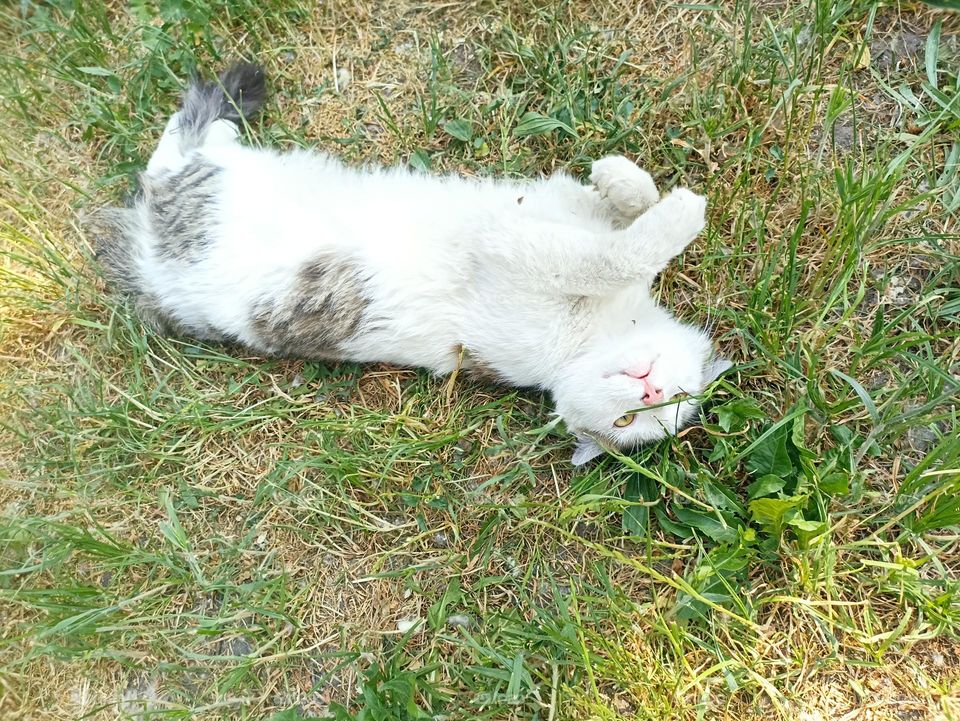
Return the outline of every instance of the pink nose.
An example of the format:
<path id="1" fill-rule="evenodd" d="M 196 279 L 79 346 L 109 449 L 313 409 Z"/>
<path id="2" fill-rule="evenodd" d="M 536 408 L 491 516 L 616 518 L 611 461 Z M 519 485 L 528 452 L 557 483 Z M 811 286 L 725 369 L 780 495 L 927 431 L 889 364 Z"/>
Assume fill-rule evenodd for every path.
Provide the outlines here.
<path id="1" fill-rule="evenodd" d="M 642 381 L 644 385 L 644 395 L 641 401 L 646 405 L 653 405 L 663 402 L 664 398 L 662 389 L 656 388 L 649 382 L 647 378 L 643 378 Z"/>
<path id="2" fill-rule="evenodd" d="M 624 371 L 625 375 L 638 380 L 641 380 L 647 377 L 652 371 L 652 363 L 646 362 Z"/>

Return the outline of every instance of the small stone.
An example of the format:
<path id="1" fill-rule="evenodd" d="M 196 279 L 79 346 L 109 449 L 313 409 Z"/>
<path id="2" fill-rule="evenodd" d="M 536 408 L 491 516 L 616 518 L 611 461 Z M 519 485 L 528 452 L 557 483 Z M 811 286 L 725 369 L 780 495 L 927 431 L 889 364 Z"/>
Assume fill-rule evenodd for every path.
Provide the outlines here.
<path id="1" fill-rule="evenodd" d="M 346 67 L 339 67 L 336 73 L 336 84 L 338 91 L 342 93 L 350 84 L 352 80 L 352 74 Z"/>
<path id="2" fill-rule="evenodd" d="M 431 545 L 437 548 L 447 548 L 449 545 L 449 540 L 446 534 L 442 532 L 439 532 L 430 537 Z"/>
<path id="3" fill-rule="evenodd" d="M 600 535 L 600 531 L 596 523 L 585 521 L 578 521 L 574 527 L 574 534 L 583 539 L 594 541 L 599 539 Z"/>
<path id="4" fill-rule="evenodd" d="M 474 620 L 471 616 L 464 614 L 456 614 L 448 617 L 446 622 L 449 627 L 459 627 L 468 628 L 474 626 Z"/>
<path id="5" fill-rule="evenodd" d="M 870 391 L 876 391 L 885 388 L 892 380 L 890 373 L 882 370 L 874 370 L 868 374 L 863 384 L 866 389 Z"/>
<path id="6" fill-rule="evenodd" d="M 921 426 L 910 428 L 907 432 L 907 438 L 910 445 L 913 449 L 919 452 L 926 452 L 938 439 L 937 434 L 928 427 Z"/>
<path id="7" fill-rule="evenodd" d="M 291 382 L 291 388 L 295 389 L 300 387 L 304 385 L 305 380 L 302 374 L 297 373 Z"/>
<path id="8" fill-rule="evenodd" d="M 397 622 L 397 628 L 400 633 L 405 634 L 420 624 L 421 619 L 417 618 L 412 619 L 403 619 Z"/>
<path id="9" fill-rule="evenodd" d="M 253 648 L 250 642 L 244 636 L 239 636 L 225 640 L 221 642 L 219 655 L 237 657 L 245 656 L 251 653 Z"/>
<path id="10" fill-rule="evenodd" d="M 845 151 L 853 149 L 856 143 L 856 137 L 855 130 L 852 124 L 839 120 L 834 124 L 833 131 L 833 140 L 836 147 Z"/>

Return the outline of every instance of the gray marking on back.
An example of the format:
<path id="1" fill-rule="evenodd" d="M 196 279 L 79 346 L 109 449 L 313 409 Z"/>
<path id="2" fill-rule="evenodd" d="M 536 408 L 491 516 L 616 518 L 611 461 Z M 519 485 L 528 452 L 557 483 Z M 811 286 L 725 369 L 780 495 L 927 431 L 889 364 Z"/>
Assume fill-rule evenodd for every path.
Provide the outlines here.
<path id="1" fill-rule="evenodd" d="M 251 323 L 262 344 L 274 354 L 283 356 L 324 360 L 343 360 L 342 344 L 356 336 L 365 327 L 365 313 L 370 302 L 365 291 L 365 279 L 357 262 L 350 258 L 323 256 L 303 265 L 298 272 L 292 288 L 286 295 L 278 299 L 268 299 L 255 303 L 251 311 Z"/>
<path id="2" fill-rule="evenodd" d="M 157 239 L 156 250 L 162 259 L 195 262 L 201 260 L 212 238 L 212 231 L 216 224 L 215 213 L 222 169 L 201 157 L 193 157 L 184 168 L 174 173 L 155 177 L 146 176 L 142 177 L 143 199 L 152 229 Z"/>

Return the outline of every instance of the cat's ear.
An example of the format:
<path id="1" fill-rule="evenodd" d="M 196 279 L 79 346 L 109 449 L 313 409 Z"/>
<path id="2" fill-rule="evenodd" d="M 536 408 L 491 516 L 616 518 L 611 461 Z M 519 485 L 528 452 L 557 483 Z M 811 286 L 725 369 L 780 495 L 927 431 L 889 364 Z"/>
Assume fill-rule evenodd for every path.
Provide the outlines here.
<path id="1" fill-rule="evenodd" d="M 709 384 L 733 366 L 730 360 L 720 356 L 714 356 L 707 364 L 704 370 L 705 376 L 705 384 Z"/>
<path id="2" fill-rule="evenodd" d="M 588 436 L 580 436 L 578 435 L 573 455 L 571 461 L 574 466 L 581 466 L 593 459 L 604 453 L 604 449 L 592 438 Z"/>

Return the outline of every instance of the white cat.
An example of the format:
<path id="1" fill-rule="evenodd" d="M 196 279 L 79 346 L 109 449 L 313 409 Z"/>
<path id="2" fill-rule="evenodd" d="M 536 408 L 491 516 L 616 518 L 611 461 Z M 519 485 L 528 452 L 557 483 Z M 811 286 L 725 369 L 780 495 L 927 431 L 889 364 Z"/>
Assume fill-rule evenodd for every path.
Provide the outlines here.
<path id="1" fill-rule="evenodd" d="M 705 199 L 680 188 L 661 198 L 649 174 L 621 156 L 594 161 L 590 188 L 562 173 L 531 181 L 434 177 L 403 169 L 350 169 L 327 155 L 301 151 L 283 153 L 240 145 L 238 124 L 257 110 L 264 96 L 263 73 L 257 66 L 238 64 L 221 75 L 219 83 L 192 83 L 182 109 L 171 118 L 141 180 L 142 191 L 129 208 L 101 212 L 96 230 L 98 255 L 111 282 L 134 299 L 142 316 L 163 330 L 209 340 L 239 343 L 263 354 L 423 367 L 447 375 L 459 367 L 493 375 L 500 383 L 548 390 L 569 430 L 579 438 L 572 462 L 579 465 L 602 453 L 602 443 L 624 449 L 674 433 L 696 415 L 698 393 L 730 364 L 714 356 L 709 337 L 658 307 L 650 294 L 651 281 L 704 227 Z"/>

